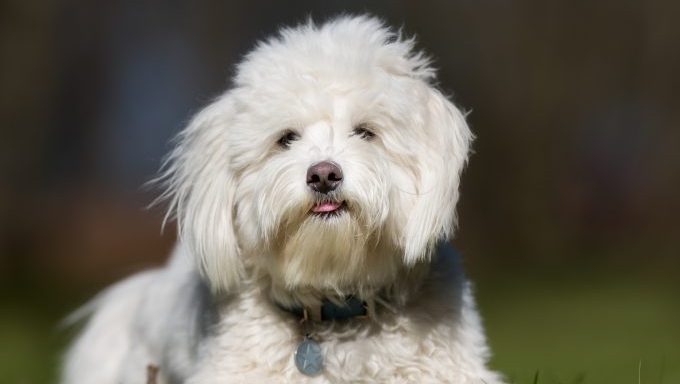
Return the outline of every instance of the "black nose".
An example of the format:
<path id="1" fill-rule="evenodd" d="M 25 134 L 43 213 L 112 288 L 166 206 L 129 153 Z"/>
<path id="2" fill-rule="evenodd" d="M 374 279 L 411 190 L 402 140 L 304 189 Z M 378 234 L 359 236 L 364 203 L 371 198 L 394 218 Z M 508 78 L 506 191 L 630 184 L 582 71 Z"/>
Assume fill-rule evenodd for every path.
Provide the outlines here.
<path id="1" fill-rule="evenodd" d="M 341 168 L 332 162 L 324 161 L 319 163 L 315 164 L 308 168 L 306 181 L 309 187 L 315 191 L 325 194 L 338 188 L 342 182 L 343 176 Z"/>

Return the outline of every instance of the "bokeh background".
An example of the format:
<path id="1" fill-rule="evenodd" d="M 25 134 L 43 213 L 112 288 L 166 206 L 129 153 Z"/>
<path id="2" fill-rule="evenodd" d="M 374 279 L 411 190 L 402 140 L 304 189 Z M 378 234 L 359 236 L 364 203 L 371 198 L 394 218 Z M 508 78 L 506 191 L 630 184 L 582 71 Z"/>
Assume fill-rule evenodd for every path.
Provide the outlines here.
<path id="1" fill-rule="evenodd" d="M 318 1 L 276 2 L 0 0 L 0 339 L 0 383 L 47 383 L 55 381 L 61 352 L 74 331 L 57 327 L 61 318 L 103 287 L 133 272 L 162 264 L 176 237 L 172 226 L 160 234 L 162 211 L 144 209 L 158 192 L 141 187 L 157 170 L 172 138 L 195 112 L 229 85 L 234 63 L 257 42 L 282 26 L 303 21 L 310 15 L 319 21 L 342 12 L 370 12 L 418 37 L 419 46 L 435 56 L 442 86 L 469 115 L 469 121 L 477 137 L 475 152 L 463 177 L 459 232 L 455 240 L 474 282 L 494 353 L 493 364 L 515 383 L 680 383 L 680 75 L 680 2 L 668 0 L 579 2 L 569 1 Z"/>

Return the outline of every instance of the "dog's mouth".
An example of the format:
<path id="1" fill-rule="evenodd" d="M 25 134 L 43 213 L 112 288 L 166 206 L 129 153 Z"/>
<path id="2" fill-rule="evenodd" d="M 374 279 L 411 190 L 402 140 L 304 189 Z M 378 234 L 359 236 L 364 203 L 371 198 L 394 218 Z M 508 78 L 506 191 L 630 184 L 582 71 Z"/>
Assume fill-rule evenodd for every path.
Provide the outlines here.
<path id="1" fill-rule="evenodd" d="M 328 218 L 340 215 L 347 210 L 347 205 L 345 201 L 322 201 L 317 203 L 311 208 L 310 213 L 315 216 L 324 218 Z"/>

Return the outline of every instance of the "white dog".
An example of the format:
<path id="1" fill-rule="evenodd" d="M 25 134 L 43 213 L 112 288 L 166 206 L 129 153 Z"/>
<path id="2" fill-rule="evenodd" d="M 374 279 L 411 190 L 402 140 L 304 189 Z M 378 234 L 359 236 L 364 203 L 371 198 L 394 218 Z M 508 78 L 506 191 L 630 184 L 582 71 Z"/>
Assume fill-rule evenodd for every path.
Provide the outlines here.
<path id="1" fill-rule="evenodd" d="M 67 356 L 62 382 L 72 384 L 194 383 L 502 383 L 501 377 L 486 367 L 489 354 L 480 320 L 456 254 L 447 243 L 455 227 L 459 179 L 473 137 L 460 111 L 434 86 L 435 72 L 426 56 L 414 50 L 414 43 L 370 17 L 342 17 L 317 27 L 311 23 L 280 31 L 280 35 L 261 43 L 238 65 L 234 87 L 198 114 L 182 133 L 160 179 L 166 183 L 171 215 L 177 218 L 180 240 L 167 266 L 129 278 L 105 291 L 83 311 L 92 317 Z"/>

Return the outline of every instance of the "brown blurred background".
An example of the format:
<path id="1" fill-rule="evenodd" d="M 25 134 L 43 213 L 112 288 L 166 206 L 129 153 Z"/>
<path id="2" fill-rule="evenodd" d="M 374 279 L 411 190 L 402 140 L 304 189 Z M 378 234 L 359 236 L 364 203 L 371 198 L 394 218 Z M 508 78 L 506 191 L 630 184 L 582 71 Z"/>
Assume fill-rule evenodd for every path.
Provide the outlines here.
<path id="1" fill-rule="evenodd" d="M 172 138 L 195 112 L 228 86 L 235 62 L 259 40 L 310 15 L 319 21 L 342 12 L 372 13 L 418 37 L 419 46 L 435 56 L 441 85 L 469 114 L 469 122 L 477 137 L 474 154 L 463 179 L 459 230 L 456 241 L 477 284 L 498 366 L 518 382 L 529 382 L 539 370 L 545 382 L 603 382 L 614 377 L 637 378 L 638 361 L 628 355 L 616 358 L 616 348 L 638 351 L 650 383 L 674 382 L 680 362 L 670 343 L 680 346 L 678 302 L 680 262 L 680 75 L 680 2 L 668 1 L 374 1 L 219 2 L 199 1 L 33 1 L 5 0 L 0 2 L 0 286 L 0 335 L 7 341 L 0 349 L 0 382 L 48 382 L 53 379 L 58 353 L 69 337 L 54 329 L 59 318 L 102 287 L 137 270 L 162 263 L 174 241 L 174 227 L 160 233 L 161 211 L 143 209 L 159 191 L 141 188 L 156 172 Z M 613 311 L 582 318 L 582 328 L 574 328 L 568 314 L 605 308 L 613 300 L 634 314 L 654 313 L 605 340 L 592 338 L 632 314 Z M 576 358 L 594 346 L 610 357 L 593 368 Z M 544 338 L 563 332 L 593 343 L 581 345 Z M 592 379 L 609 361 L 620 376 Z M 530 325 L 538 318 L 554 326 L 537 336 Z M 632 333 L 639 333 L 640 344 L 616 344 Z M 572 355 L 549 355 L 551 350 L 572 350 Z M 646 347 L 661 354 L 646 358 Z M 608 314 L 610 323 L 592 324 Z M 657 344 L 643 344 L 651 337 L 660 339 Z M 552 314 L 543 311 L 557 304 Z"/>

